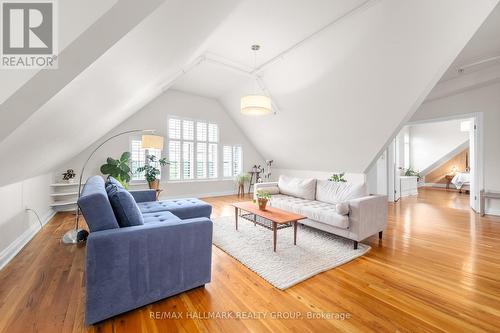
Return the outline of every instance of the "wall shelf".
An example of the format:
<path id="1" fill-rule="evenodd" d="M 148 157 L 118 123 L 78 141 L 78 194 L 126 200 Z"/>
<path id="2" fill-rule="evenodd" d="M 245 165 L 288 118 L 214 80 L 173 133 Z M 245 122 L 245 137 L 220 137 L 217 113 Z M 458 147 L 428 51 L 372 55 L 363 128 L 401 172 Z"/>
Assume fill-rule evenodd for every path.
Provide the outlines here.
<path id="1" fill-rule="evenodd" d="M 54 202 L 51 204 L 49 205 L 52 207 L 58 207 L 72 205 L 76 205 L 76 201 L 66 201 L 68 202 L 62 201 L 58 201 L 60 202 Z"/>
<path id="2" fill-rule="evenodd" d="M 59 211 L 70 211 L 78 209 L 76 204 L 78 193 L 78 182 L 70 183 L 54 183 L 50 184 L 50 195 L 52 199 L 52 203 L 50 205 L 54 210 Z"/>
<path id="3" fill-rule="evenodd" d="M 79 193 L 77 192 L 63 192 L 59 193 L 51 193 L 50 195 L 53 197 L 57 197 L 70 196 L 75 195 L 75 196 Z"/>

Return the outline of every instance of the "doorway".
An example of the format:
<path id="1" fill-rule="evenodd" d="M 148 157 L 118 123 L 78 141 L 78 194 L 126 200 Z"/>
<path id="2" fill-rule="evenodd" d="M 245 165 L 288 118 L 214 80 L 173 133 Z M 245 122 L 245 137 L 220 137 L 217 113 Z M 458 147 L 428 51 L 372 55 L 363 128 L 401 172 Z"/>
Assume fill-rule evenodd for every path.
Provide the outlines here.
<path id="1" fill-rule="evenodd" d="M 417 195 L 419 188 L 435 189 L 457 191 L 464 195 L 470 194 L 469 205 L 474 211 L 479 212 L 480 208 L 479 192 L 482 187 L 482 113 L 475 113 L 455 117 L 434 119 L 421 122 L 414 122 L 406 124 L 390 144 L 385 152 L 387 156 L 387 189 L 389 201 L 398 202 L 401 197 Z"/>

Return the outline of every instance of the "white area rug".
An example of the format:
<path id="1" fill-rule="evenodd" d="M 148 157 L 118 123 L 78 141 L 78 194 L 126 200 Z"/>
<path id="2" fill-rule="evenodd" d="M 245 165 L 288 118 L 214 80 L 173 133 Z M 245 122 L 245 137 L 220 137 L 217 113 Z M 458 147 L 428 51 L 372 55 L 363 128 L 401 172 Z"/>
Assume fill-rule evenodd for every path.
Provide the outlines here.
<path id="1" fill-rule="evenodd" d="M 370 250 L 369 246 L 359 243 L 358 249 L 354 250 L 352 241 L 299 224 L 297 236 L 297 245 L 293 246 L 293 227 L 279 230 L 277 232 L 277 252 L 273 252 L 272 231 L 241 218 L 239 220 L 239 231 L 235 230 L 234 216 L 214 218 L 213 244 L 236 259 L 277 288 L 284 290 L 319 273 L 323 272 L 348 262 L 366 253 Z"/>

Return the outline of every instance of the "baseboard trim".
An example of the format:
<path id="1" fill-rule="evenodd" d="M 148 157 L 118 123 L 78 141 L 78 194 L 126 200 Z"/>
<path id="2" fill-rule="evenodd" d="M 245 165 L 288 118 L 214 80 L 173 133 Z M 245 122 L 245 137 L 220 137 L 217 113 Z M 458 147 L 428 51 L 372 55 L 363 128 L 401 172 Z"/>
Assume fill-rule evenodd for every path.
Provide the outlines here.
<path id="1" fill-rule="evenodd" d="M 425 183 L 421 186 L 428 187 L 433 187 L 442 188 L 446 188 L 446 184 L 440 183 Z"/>
<path id="2" fill-rule="evenodd" d="M 33 224 L 26 230 L 15 240 L 6 248 L 0 253 L 0 270 L 4 268 L 24 247 L 41 229 L 38 223 Z M 42 220 L 42 226 L 46 225 L 52 218 L 56 214 L 55 210 L 51 209 Z"/>
<path id="3" fill-rule="evenodd" d="M 500 216 L 500 210 L 496 209 L 485 209 L 485 214 L 487 215 L 491 215 Z"/>

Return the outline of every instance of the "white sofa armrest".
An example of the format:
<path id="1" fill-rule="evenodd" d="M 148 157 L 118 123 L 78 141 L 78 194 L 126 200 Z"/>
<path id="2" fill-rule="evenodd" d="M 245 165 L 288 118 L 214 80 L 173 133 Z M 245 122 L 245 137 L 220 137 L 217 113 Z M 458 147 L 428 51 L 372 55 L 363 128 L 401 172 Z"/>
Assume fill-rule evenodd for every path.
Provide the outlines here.
<path id="1" fill-rule="evenodd" d="M 387 225 L 388 199 L 386 195 L 371 195 L 369 196 L 353 199 L 349 201 L 350 211 L 349 216 L 350 224 L 349 228 L 352 235 L 355 236 L 356 240 L 360 241 L 377 233 L 384 230 Z"/>
<path id="2" fill-rule="evenodd" d="M 253 196 L 255 200 L 256 198 L 256 192 L 259 190 L 265 190 L 266 187 L 278 187 L 278 182 L 264 182 L 262 183 L 256 183 L 255 182 L 254 187 Z"/>

